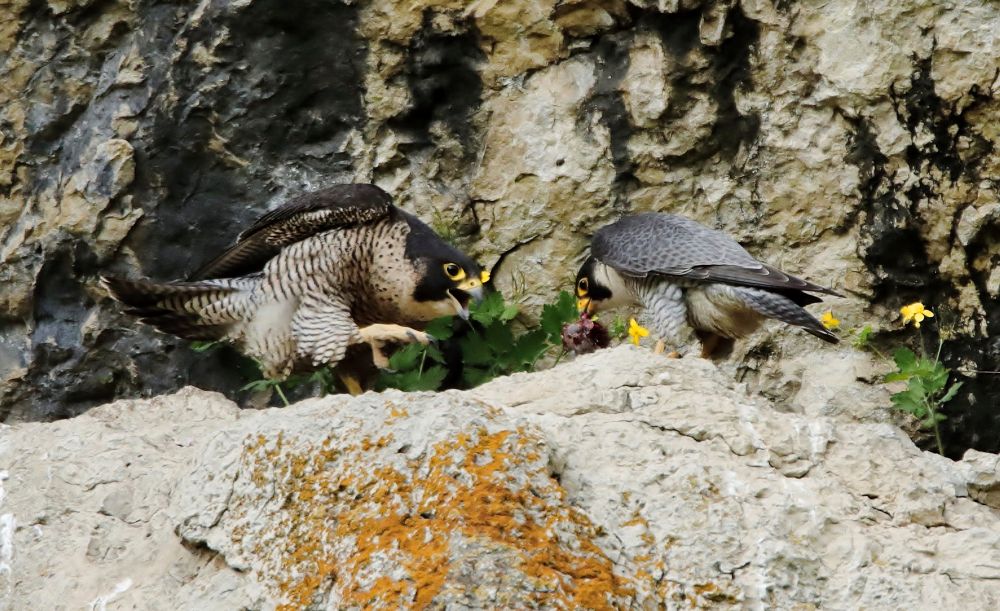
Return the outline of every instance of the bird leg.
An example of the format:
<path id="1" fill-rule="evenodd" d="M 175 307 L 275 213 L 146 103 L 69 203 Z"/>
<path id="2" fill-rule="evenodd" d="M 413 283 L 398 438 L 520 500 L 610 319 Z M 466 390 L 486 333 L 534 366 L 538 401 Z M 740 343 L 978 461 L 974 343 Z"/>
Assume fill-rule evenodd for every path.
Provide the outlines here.
<path id="1" fill-rule="evenodd" d="M 666 349 L 666 343 L 662 340 L 658 340 L 654 348 L 654 354 L 665 354 L 665 358 L 670 358 L 679 359 L 682 355 L 676 350 L 672 350 L 669 352 L 665 353 Z"/>
<path id="2" fill-rule="evenodd" d="M 380 369 L 388 368 L 389 360 L 382 351 L 382 347 L 388 343 L 407 343 L 418 342 L 425 345 L 431 341 L 431 337 L 426 333 L 404 326 L 392 324 L 373 324 L 359 330 L 361 338 L 364 342 L 369 343 L 372 349 L 373 362 Z"/>
<path id="3" fill-rule="evenodd" d="M 711 333 L 698 334 L 702 344 L 701 358 L 707 359 L 712 358 L 716 351 L 720 346 L 725 338 L 719 335 Z"/>
<path id="4" fill-rule="evenodd" d="M 358 396 L 364 392 L 359 380 L 355 376 L 345 373 L 338 373 L 339 377 L 345 388 L 352 396 Z M 373 350 L 373 356 L 375 353 L 374 348 Z"/>

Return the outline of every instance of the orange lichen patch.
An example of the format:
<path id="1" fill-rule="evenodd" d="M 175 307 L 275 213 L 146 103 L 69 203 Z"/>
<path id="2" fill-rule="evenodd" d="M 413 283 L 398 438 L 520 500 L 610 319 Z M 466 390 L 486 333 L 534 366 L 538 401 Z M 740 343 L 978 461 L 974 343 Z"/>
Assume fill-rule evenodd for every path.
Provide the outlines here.
<path id="1" fill-rule="evenodd" d="M 386 420 L 386 424 L 391 423 L 400 418 L 404 417 L 409 416 L 409 412 L 404 408 L 397 407 L 394 403 L 388 402 L 387 401 L 387 405 L 390 410 L 390 416 Z"/>
<path id="2" fill-rule="evenodd" d="M 524 430 L 489 432 L 482 427 L 473 434 L 459 434 L 455 441 L 436 443 L 429 461 L 430 472 L 418 481 L 387 470 L 378 473 L 380 480 L 393 482 L 383 501 L 392 507 L 398 499 L 418 500 L 402 518 L 397 506 L 379 515 L 343 520 L 339 527 L 345 535 L 356 533 L 357 550 L 348 562 L 350 573 L 363 574 L 376 555 L 397 554 L 408 578 L 399 583 L 382 578 L 365 588 L 359 581 L 344 595 L 347 604 L 408 603 L 406 594 L 411 591 L 413 607 L 421 608 L 431 603 L 444 586 L 455 561 L 449 555 L 453 539 L 484 540 L 513 554 L 524 577 L 540 590 L 538 602 L 562 600 L 570 607 L 607 608 L 615 597 L 624 597 L 628 594 L 612 571 L 610 561 L 590 539 L 593 528 L 584 516 L 566 507 L 546 504 L 545 496 L 551 497 L 556 484 L 546 477 L 541 487 L 515 481 L 509 468 L 521 459 L 513 451 L 526 443 Z M 558 525 L 576 531 L 577 541 L 561 541 L 556 533 Z M 542 492 L 536 488 L 553 487 Z"/>
<path id="3" fill-rule="evenodd" d="M 272 443 L 260 438 L 246 442 L 243 463 L 246 474 L 262 492 L 242 509 L 230 506 L 235 518 L 271 511 L 267 531 L 250 534 L 241 528 L 238 543 L 254 542 L 247 553 L 261 559 L 260 580 L 269 584 L 281 600 L 280 609 L 303 608 L 329 597 L 340 607 L 423 608 L 434 604 L 463 575 L 489 561 L 517 570 L 481 577 L 519 583 L 516 594 L 522 603 L 567 608 L 606 609 L 626 603 L 634 598 L 634 588 L 613 571 L 612 562 L 594 542 L 597 531 L 586 516 L 564 503 L 564 491 L 547 473 L 537 439 L 523 428 L 493 431 L 480 427 L 435 444 L 413 459 L 389 449 L 393 437 L 363 438 L 355 445 L 337 447 L 335 438 L 309 444 L 279 439 Z M 281 445 L 298 449 L 274 455 Z"/>

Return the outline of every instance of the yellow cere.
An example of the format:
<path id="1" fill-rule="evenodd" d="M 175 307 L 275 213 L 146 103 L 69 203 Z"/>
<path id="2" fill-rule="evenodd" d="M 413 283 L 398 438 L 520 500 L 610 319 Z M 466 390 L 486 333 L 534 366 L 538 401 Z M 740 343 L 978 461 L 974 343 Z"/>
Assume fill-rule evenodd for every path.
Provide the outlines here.
<path id="1" fill-rule="evenodd" d="M 577 308 L 578 312 L 585 312 L 590 302 L 590 298 L 582 298 L 577 300 Z"/>
<path id="2" fill-rule="evenodd" d="M 628 333 L 632 341 L 635 345 L 639 345 L 641 338 L 645 337 L 649 335 L 649 330 L 646 328 L 638 324 L 634 318 L 630 318 Z"/>
<path id="3" fill-rule="evenodd" d="M 840 324 L 840 320 L 834 317 L 831 311 L 827 311 L 821 316 L 820 321 L 825 328 L 833 330 L 839 328 Z"/>
<path id="4" fill-rule="evenodd" d="M 933 312 L 925 308 L 921 302 L 916 302 L 902 307 L 900 311 L 903 317 L 903 326 L 912 322 L 918 329 L 925 318 L 930 318 L 934 316 Z"/>
<path id="5" fill-rule="evenodd" d="M 491 273 L 487 270 L 482 270 L 480 275 L 480 279 L 483 284 L 488 283 L 491 277 Z"/>

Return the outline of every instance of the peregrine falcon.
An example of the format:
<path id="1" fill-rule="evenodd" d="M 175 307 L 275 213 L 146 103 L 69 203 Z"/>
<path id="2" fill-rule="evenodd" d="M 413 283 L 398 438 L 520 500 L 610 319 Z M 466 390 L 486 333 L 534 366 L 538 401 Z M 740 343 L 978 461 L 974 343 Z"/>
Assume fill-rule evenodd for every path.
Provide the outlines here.
<path id="1" fill-rule="evenodd" d="M 642 305 L 653 329 L 662 342 L 683 353 L 693 345 L 695 336 L 702 341 L 702 356 L 710 357 L 721 344 L 746 336 L 757 329 L 765 317 L 805 328 L 808 333 L 834 344 L 839 339 L 802 307 L 822 300 L 805 291 L 838 295 L 835 291 L 792 276 L 757 260 L 729 236 L 683 217 L 660 213 L 645 213 L 626 217 L 597 231 L 592 240 L 590 256 L 578 272 L 575 289 L 580 310 L 590 313 L 601 307 L 611 308 L 626 305 Z"/>
<path id="2" fill-rule="evenodd" d="M 126 312 L 167 333 L 194 340 L 228 340 L 259 362 L 267 378 L 281 380 L 295 370 L 337 365 L 351 345 L 370 343 L 375 364 L 385 367 L 388 361 L 380 350 L 385 342 L 428 341 L 429 336 L 413 328 L 438 317 L 456 314 L 468 318 L 470 300 L 482 298 L 481 268 L 468 256 L 449 245 L 418 219 L 393 205 L 389 195 L 374 185 L 346 183 L 303 195 L 264 215 L 238 237 L 236 243 L 196 272 L 188 281 L 161 283 L 104 276 L 103 283 L 113 297 L 127 306 Z"/>

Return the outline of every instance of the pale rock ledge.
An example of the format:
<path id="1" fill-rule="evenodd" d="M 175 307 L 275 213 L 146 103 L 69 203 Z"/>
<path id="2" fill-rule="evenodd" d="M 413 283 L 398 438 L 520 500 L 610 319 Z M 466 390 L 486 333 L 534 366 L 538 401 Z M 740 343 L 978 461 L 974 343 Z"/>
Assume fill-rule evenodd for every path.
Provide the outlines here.
<path id="1" fill-rule="evenodd" d="M 189 388 L 169 396 L 107 404 L 73 420 L 0 428 L 0 590 L 3 609 L 132 609 L 563 608 L 1000 609 L 1000 515 L 995 507 L 998 491 L 997 456 L 975 453 L 959 464 L 918 450 L 901 431 L 887 424 L 860 424 L 779 412 L 767 401 L 749 396 L 704 360 L 668 360 L 629 346 L 593 354 L 544 372 L 503 378 L 470 392 L 337 396 L 305 401 L 285 409 L 241 410 L 220 395 Z"/>

